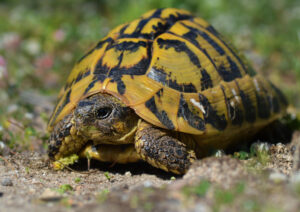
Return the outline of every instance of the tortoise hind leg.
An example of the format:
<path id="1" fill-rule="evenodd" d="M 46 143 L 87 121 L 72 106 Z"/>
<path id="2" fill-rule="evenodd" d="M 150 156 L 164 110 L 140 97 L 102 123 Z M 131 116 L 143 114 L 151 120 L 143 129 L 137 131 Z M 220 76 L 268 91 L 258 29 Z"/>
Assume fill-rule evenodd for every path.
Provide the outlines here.
<path id="1" fill-rule="evenodd" d="M 155 167 L 178 174 L 182 174 L 186 172 L 191 164 L 196 158 L 194 151 L 187 148 L 185 144 L 177 139 L 168 135 L 166 131 L 155 127 L 143 121 L 139 123 L 135 138 L 135 147 L 137 152 L 143 160 Z"/>

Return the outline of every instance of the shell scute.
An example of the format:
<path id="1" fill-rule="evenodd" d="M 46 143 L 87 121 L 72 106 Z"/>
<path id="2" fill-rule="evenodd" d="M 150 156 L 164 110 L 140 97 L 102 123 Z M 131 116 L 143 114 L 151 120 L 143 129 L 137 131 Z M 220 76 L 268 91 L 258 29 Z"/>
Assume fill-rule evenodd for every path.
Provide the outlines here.
<path id="1" fill-rule="evenodd" d="M 225 131 L 250 128 L 256 124 L 261 126 L 279 117 L 285 110 L 287 103 L 281 92 L 272 84 L 255 73 L 243 58 L 224 39 L 212 26 L 203 19 L 192 16 L 188 11 L 169 8 L 150 11 L 138 19 L 115 28 L 80 59 L 70 74 L 65 85 L 60 92 L 57 105 L 48 124 L 50 132 L 55 125 L 75 108 L 78 102 L 82 99 L 99 92 L 108 93 L 117 97 L 134 110 L 140 117 L 154 125 L 164 128 L 192 134 L 205 135 L 213 135 Z"/>

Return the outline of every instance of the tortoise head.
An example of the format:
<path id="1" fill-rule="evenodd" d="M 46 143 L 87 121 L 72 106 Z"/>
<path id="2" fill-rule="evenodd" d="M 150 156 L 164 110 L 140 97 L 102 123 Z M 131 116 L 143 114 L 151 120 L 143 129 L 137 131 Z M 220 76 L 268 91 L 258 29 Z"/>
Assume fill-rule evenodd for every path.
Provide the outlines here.
<path id="1" fill-rule="evenodd" d="M 94 95 L 89 98 L 81 100 L 74 111 L 74 122 L 77 130 L 84 136 L 96 143 L 120 144 L 120 139 L 129 133 L 137 124 L 138 117 L 131 108 L 127 106 L 117 98 L 111 95 L 107 94 L 103 94 L 99 93 Z"/>
<path id="2" fill-rule="evenodd" d="M 139 117 L 135 113 L 131 108 L 127 106 L 117 98 L 108 94 L 98 93 L 80 101 L 78 103 L 72 113 L 71 113 L 58 123 L 57 123 L 52 132 L 50 138 L 48 151 L 50 158 L 55 158 L 56 160 L 70 154 L 77 153 L 84 148 L 88 142 L 92 142 L 92 144 L 124 144 L 133 142 L 133 137 L 136 130 Z"/>

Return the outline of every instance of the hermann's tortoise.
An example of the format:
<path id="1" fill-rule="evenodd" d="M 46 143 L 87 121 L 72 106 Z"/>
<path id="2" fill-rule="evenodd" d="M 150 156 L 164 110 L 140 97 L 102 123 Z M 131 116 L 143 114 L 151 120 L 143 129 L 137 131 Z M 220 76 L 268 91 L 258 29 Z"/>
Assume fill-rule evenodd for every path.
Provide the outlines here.
<path id="1" fill-rule="evenodd" d="M 153 10 L 145 14 L 141 18 L 119 26 L 114 29 L 78 61 L 69 76 L 66 84 L 59 93 L 58 102 L 50 120 L 48 128 L 51 133 L 49 144 L 49 157 L 55 161 L 75 153 L 83 157 L 88 154 L 93 158 L 101 161 L 121 163 L 134 162 L 141 159 L 158 168 L 176 173 L 184 173 L 195 159 L 208 154 L 215 149 L 226 148 L 251 136 L 284 114 L 287 104 L 285 97 L 272 83 L 257 74 L 214 28 L 201 18 L 194 17 L 187 11 L 169 8 Z"/>

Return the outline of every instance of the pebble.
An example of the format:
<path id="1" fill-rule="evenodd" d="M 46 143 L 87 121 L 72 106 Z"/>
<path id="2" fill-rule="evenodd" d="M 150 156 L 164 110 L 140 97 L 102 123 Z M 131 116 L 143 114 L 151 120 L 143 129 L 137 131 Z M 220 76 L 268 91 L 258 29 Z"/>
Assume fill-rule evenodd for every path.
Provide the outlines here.
<path id="1" fill-rule="evenodd" d="M 4 149 L 6 146 L 4 142 L 2 141 L 0 141 L 0 151 Z M 0 131 L 1 131 L 1 130 L 0 129 Z"/>
<path id="2" fill-rule="evenodd" d="M 30 188 L 28 192 L 32 194 L 35 194 L 36 192 L 37 191 L 33 188 Z"/>
<path id="3" fill-rule="evenodd" d="M 194 210 L 191 211 L 200 212 L 208 212 L 212 211 L 211 207 L 210 209 L 209 206 L 203 203 L 198 203 L 194 206 Z"/>
<path id="4" fill-rule="evenodd" d="M 285 181 L 287 180 L 287 176 L 285 174 L 277 172 L 274 172 L 269 175 L 269 179 L 275 182 L 280 182 Z"/>
<path id="5" fill-rule="evenodd" d="M 8 106 L 7 109 L 7 113 L 13 113 L 19 109 L 18 105 L 14 104 L 12 104 Z"/>
<path id="6" fill-rule="evenodd" d="M 125 172 L 125 176 L 127 177 L 131 177 L 132 175 L 130 171 L 126 171 L 128 172 Z"/>
<path id="7" fill-rule="evenodd" d="M 226 155 L 225 151 L 223 150 L 217 150 L 214 155 L 216 157 L 222 157 Z"/>
<path id="8" fill-rule="evenodd" d="M 25 49 L 29 54 L 34 55 L 38 55 L 41 49 L 41 47 L 38 41 L 34 40 L 29 40 L 25 42 L 24 45 Z"/>
<path id="9" fill-rule="evenodd" d="M 153 184 L 151 181 L 147 180 L 142 184 L 146 187 L 151 187 Z"/>
<path id="10" fill-rule="evenodd" d="M 27 113 L 29 112 L 25 113 L 24 117 L 29 120 L 32 120 L 34 117 L 35 116 L 31 113 Z"/>
<path id="11" fill-rule="evenodd" d="M 121 196 L 121 201 L 123 202 L 127 202 L 129 199 L 129 195 L 125 194 Z"/>
<path id="12" fill-rule="evenodd" d="M 9 178 L 5 178 L 1 181 L 1 185 L 4 186 L 13 186 L 13 183 L 11 179 Z"/>

